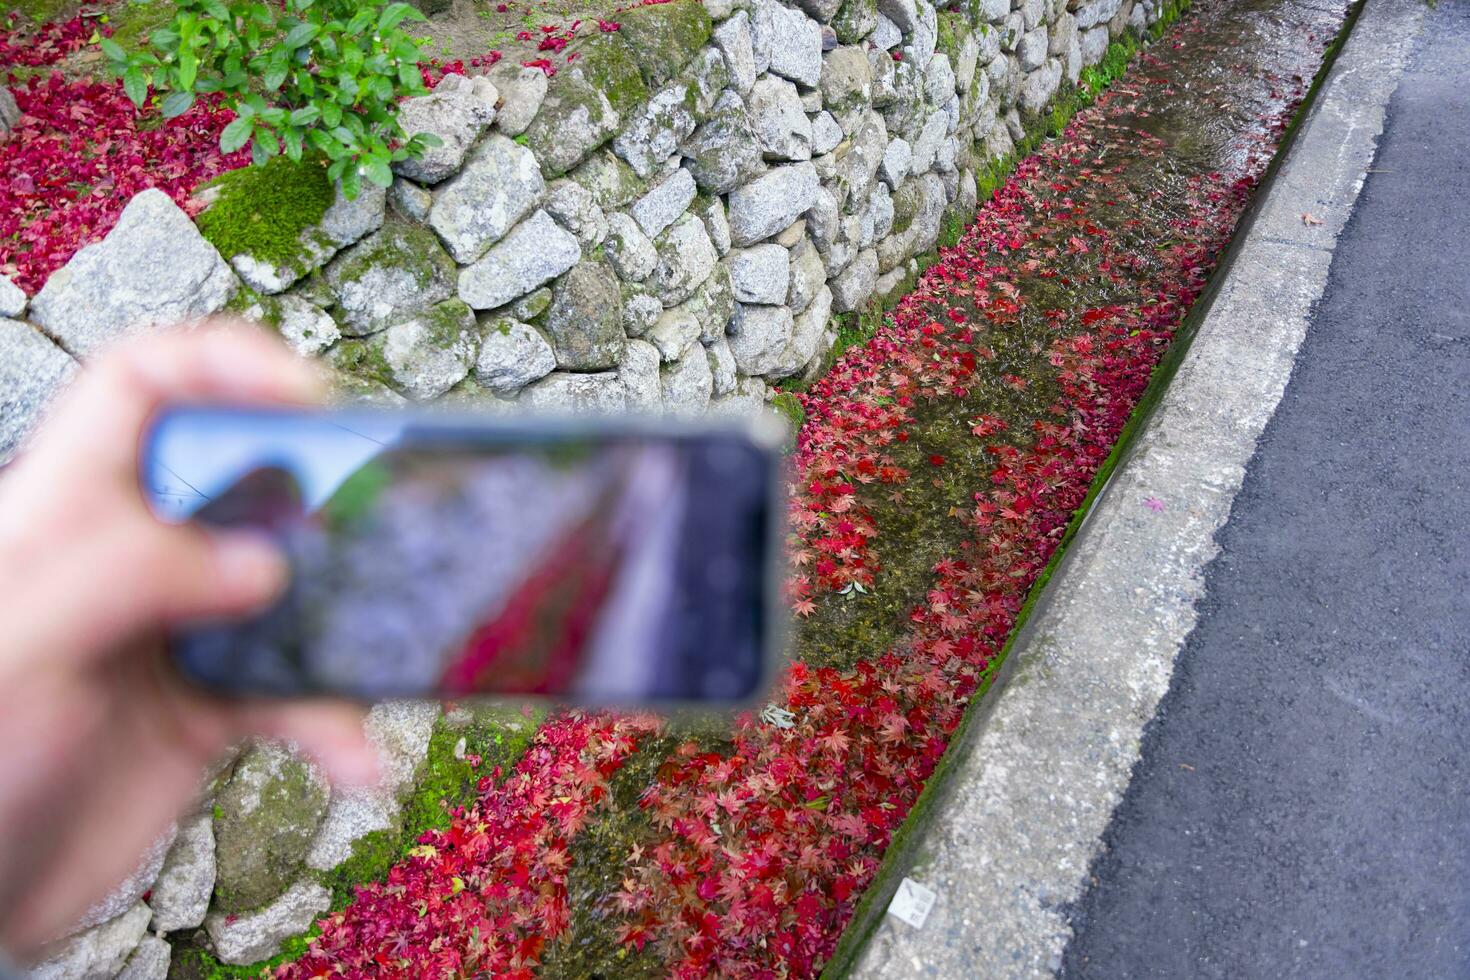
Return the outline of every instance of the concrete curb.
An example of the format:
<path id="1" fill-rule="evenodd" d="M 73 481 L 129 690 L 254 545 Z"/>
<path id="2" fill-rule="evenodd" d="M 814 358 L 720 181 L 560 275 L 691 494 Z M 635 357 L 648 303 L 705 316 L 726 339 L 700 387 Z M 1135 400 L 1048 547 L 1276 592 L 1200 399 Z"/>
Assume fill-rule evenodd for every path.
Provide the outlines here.
<path id="1" fill-rule="evenodd" d="M 1213 536 L 1225 524 L 1260 435 L 1285 390 L 1314 305 L 1325 288 L 1332 253 L 1373 159 L 1387 106 L 1424 18 L 1423 0 L 1369 0 L 1252 218 L 1172 382 L 1087 518 L 1011 651 L 1005 690 L 992 692 L 989 717 L 974 729 L 936 804 L 908 875 L 938 894 L 921 930 L 888 916 L 875 931 L 853 973 L 863 977 L 1033 977 L 1054 975 L 1071 934 L 1066 907 L 1081 896 L 1090 865 L 1139 756 L 1142 733 L 1169 685 L 1175 659 L 1195 622 L 1206 566 L 1218 551 Z M 1161 513 L 1143 505 L 1146 497 L 1164 501 Z M 1308 211 L 1323 222 L 1307 226 L 1300 216 Z"/>

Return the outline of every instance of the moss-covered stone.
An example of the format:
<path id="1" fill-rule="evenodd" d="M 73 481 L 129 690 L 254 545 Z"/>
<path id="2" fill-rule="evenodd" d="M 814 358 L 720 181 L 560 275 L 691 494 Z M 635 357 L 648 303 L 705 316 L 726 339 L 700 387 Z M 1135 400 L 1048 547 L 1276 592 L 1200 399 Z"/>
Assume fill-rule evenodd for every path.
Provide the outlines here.
<path id="1" fill-rule="evenodd" d="M 732 84 L 733 78 L 727 61 L 719 51 L 712 47 L 704 47 L 681 73 L 681 80 L 687 81 L 693 91 L 695 112 L 702 118 L 712 107 L 721 94 Z"/>
<path id="2" fill-rule="evenodd" d="M 457 298 L 451 298 L 413 314 L 366 338 L 337 345 L 333 352 L 334 363 L 340 369 L 363 379 L 380 383 L 414 400 L 427 401 L 441 396 L 467 375 L 478 351 L 480 336 L 473 310 Z"/>
<path id="3" fill-rule="evenodd" d="M 545 318 L 545 327 L 555 353 L 557 365 L 565 369 L 585 371 L 602 370 L 617 367 L 627 339 L 622 326 L 621 300 L 617 277 L 606 263 L 583 261 L 563 276 L 553 289 L 553 300 Z"/>
<path id="4" fill-rule="evenodd" d="M 244 254 L 278 266 L 288 267 L 301 263 L 303 234 L 320 223 L 336 196 L 326 174 L 325 161 L 311 155 L 297 162 L 278 156 L 262 166 L 237 169 L 221 175 L 209 185 L 218 197 L 195 221 L 201 233 L 226 258 Z"/>
<path id="5" fill-rule="evenodd" d="M 639 177 L 628 164 L 609 150 L 602 150 L 594 153 L 570 174 L 570 178 L 590 193 L 598 207 L 608 211 L 624 207 L 642 194 L 647 189 L 647 183 Z"/>
<path id="6" fill-rule="evenodd" d="M 452 298 L 425 311 L 421 318 L 426 326 L 425 340 L 432 347 L 441 349 L 453 346 L 461 342 L 462 336 L 466 331 L 466 320 L 473 321 L 474 312 L 458 298 Z M 473 327 L 467 328 L 472 331 Z"/>
<path id="7" fill-rule="evenodd" d="M 214 907 L 224 912 L 243 912 L 262 906 L 280 894 L 300 874 L 308 848 L 327 806 L 327 788 L 307 764 L 279 745 L 260 742 L 246 750 L 216 800 L 214 831 L 217 844 L 217 872 Z"/>
<path id="8" fill-rule="evenodd" d="M 834 16 L 831 25 L 840 43 L 846 45 L 858 44 L 874 30 L 877 24 L 877 13 L 876 0 L 844 0 Z"/>
<path id="9" fill-rule="evenodd" d="M 533 292 L 512 304 L 510 308 L 510 313 L 512 318 L 521 322 L 528 323 L 536 322 L 548 309 L 551 305 L 553 296 L 552 291 L 549 287 L 544 287 Z"/>
<path id="10" fill-rule="evenodd" d="M 351 379 L 386 386 L 392 375 L 392 369 L 383 355 L 381 347 L 370 343 L 370 338 L 344 340 L 335 346 L 330 353 L 330 362 L 337 371 Z"/>
<path id="11" fill-rule="evenodd" d="M 243 284 L 219 312 L 225 316 L 244 317 L 257 306 L 274 308 L 275 304 L 267 301 L 271 298 L 264 297 L 249 286 Z M 265 322 L 270 323 L 269 317 L 262 318 Z"/>
<path id="12" fill-rule="evenodd" d="M 471 804 L 478 794 L 478 779 L 499 771 L 503 779 L 525 753 L 546 713 L 542 708 L 528 711 L 488 705 L 459 710 L 457 719 L 446 716 L 436 722 L 418 782 L 405 800 L 398 830 L 375 831 L 356 841 L 350 859 L 330 871 L 317 873 L 318 881 L 332 891 L 334 912 L 352 901 L 357 886 L 383 880 L 392 866 L 402 861 L 424 832 L 448 827 L 450 809 Z M 210 952 L 203 929 L 169 937 L 174 946 L 171 980 L 244 980 L 258 977 L 282 963 L 300 958 L 319 931 L 315 927 L 306 933 L 284 941 L 281 954 L 267 961 L 243 967 L 220 963 Z"/>
<path id="13" fill-rule="evenodd" d="M 551 79 L 541 110 L 523 136 L 548 177 L 561 176 L 618 133 L 626 115 L 649 98 L 649 93 L 632 46 L 619 40 L 621 32 L 590 37 L 582 48 L 583 57 Z"/>
<path id="14" fill-rule="evenodd" d="M 959 64 L 960 52 L 971 31 L 971 26 L 964 12 L 953 10 L 939 10 L 937 18 L 936 50 L 948 57 L 952 66 Z"/>
<path id="15" fill-rule="evenodd" d="M 620 13 L 618 17 L 622 37 L 630 47 L 648 86 L 660 86 L 674 77 L 709 40 L 712 30 L 711 18 L 704 5 L 696 0 L 672 0 L 672 2 L 633 7 Z"/>
<path id="16" fill-rule="evenodd" d="M 277 966 L 298 959 L 306 953 L 312 940 L 320 933 L 316 926 L 304 934 L 284 940 L 279 954 L 271 959 L 246 966 L 221 963 L 212 953 L 207 933 L 202 929 L 170 934 L 167 938 L 173 948 L 167 976 L 171 980 L 258 980 L 263 976 L 272 976 Z"/>
<path id="17" fill-rule="evenodd" d="M 458 269 L 433 232 L 419 224 L 397 220 L 386 223 L 381 229 L 342 253 L 328 267 L 324 278 L 340 311 L 344 334 L 362 335 L 377 331 L 405 314 L 421 310 L 452 296 Z"/>
<path id="18" fill-rule="evenodd" d="M 631 165 L 639 176 L 650 179 L 664 162 L 695 129 L 702 117 L 698 109 L 699 93 L 693 82 L 685 77 L 656 93 L 645 105 L 632 115 L 612 144 L 614 151 Z"/>
<path id="19" fill-rule="evenodd" d="M 889 234 L 895 236 L 904 234 L 912 225 L 919 211 L 922 195 L 917 181 L 910 180 L 904 182 L 892 195 L 894 218 Z"/>

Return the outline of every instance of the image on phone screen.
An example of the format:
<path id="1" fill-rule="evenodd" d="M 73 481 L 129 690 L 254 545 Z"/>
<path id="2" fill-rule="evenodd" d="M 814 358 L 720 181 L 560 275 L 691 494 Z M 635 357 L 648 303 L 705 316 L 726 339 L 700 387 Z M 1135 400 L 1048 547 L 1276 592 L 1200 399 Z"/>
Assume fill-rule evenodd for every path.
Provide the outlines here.
<path id="1" fill-rule="evenodd" d="M 280 541 L 292 566 L 289 588 L 271 609 L 243 623 L 200 625 L 175 639 L 173 656 L 186 677 L 215 690 L 263 695 L 338 694 L 367 699 L 402 696 L 539 695 L 584 703 L 739 702 L 759 694 L 773 656 L 771 578 L 779 453 L 741 427 L 668 430 L 573 422 L 456 423 L 383 413 L 280 413 L 186 408 L 163 416 L 150 436 L 144 480 L 156 509 L 167 518 L 221 527 L 254 527 Z"/>

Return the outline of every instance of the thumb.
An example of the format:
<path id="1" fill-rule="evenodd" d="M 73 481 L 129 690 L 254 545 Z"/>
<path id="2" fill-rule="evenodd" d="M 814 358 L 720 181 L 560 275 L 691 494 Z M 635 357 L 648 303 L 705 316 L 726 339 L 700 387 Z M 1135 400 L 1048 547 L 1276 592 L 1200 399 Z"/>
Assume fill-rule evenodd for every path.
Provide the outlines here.
<path id="1" fill-rule="evenodd" d="M 194 621 L 245 616 L 269 604 L 283 589 L 290 575 L 284 555 L 269 540 L 247 531 L 209 532 L 196 527 L 162 525 L 148 516 L 105 531 L 50 563 L 38 563 L 30 575 L 18 576 L 12 596 L 16 607 L 31 613 L 7 625 L 16 649 L 48 650 L 86 659 L 121 651 L 129 639 L 155 636 L 172 626 Z M 79 595 L 78 582 L 86 591 Z"/>
<path id="2" fill-rule="evenodd" d="M 131 542 L 123 542 L 121 567 L 132 567 L 131 586 L 120 591 L 127 594 L 126 608 L 118 611 L 123 620 L 116 624 L 120 631 L 135 633 L 195 621 L 245 616 L 269 604 L 284 588 L 290 575 L 287 563 L 279 548 L 258 532 L 207 530 L 192 525 L 168 526 L 148 521 Z"/>

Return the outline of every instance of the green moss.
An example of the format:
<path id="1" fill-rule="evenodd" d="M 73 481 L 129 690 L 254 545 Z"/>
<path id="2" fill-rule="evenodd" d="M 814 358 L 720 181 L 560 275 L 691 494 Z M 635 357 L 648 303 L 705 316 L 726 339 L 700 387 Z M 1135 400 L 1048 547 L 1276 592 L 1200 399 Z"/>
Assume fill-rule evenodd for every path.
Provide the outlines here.
<path id="1" fill-rule="evenodd" d="M 320 223 L 335 196 L 322 159 L 310 156 L 298 162 L 277 156 L 262 167 L 248 167 L 223 174 L 211 184 L 219 189 L 218 199 L 195 220 L 202 234 L 227 258 L 245 254 L 282 267 L 301 261 L 303 232 Z"/>
<path id="2" fill-rule="evenodd" d="M 583 56 L 575 65 L 559 72 L 549 83 L 546 99 L 525 135 L 527 144 L 535 153 L 547 177 L 559 176 L 583 161 L 588 154 L 614 137 L 624 116 L 650 97 L 632 46 L 620 40 L 623 31 L 589 37 L 581 48 Z"/>
<path id="3" fill-rule="evenodd" d="M 872 30 L 876 22 L 876 0 L 843 0 L 832 21 L 832 26 L 841 44 L 856 44 L 863 40 Z"/>
<path id="4" fill-rule="evenodd" d="M 943 216 L 939 235 L 937 241 L 940 248 L 953 247 L 959 243 L 969 218 L 956 210 L 951 210 Z"/>
<path id="5" fill-rule="evenodd" d="M 240 317 L 244 317 L 254 307 L 259 306 L 263 309 L 267 308 L 266 299 L 249 286 L 242 284 L 222 309 L 223 314 Z"/>
<path id="6" fill-rule="evenodd" d="M 9 14 L 20 14 L 33 23 L 39 24 L 58 19 L 65 13 L 78 7 L 76 0 L 11 0 L 7 4 L 7 11 L 0 15 L 0 24 L 6 23 Z"/>
<path id="7" fill-rule="evenodd" d="M 473 710 L 473 720 L 465 728 L 457 728 L 443 721 L 438 724 L 432 736 L 423 774 L 404 807 L 404 825 L 409 844 L 426 830 L 446 828 L 449 824 L 448 808 L 473 800 L 477 780 L 498 766 L 508 772 L 529 745 L 539 724 L 545 716 L 545 709 L 538 707 L 528 714 L 510 708 L 483 706 Z M 478 767 L 471 766 L 469 760 L 456 755 L 455 748 L 462 737 L 465 742 L 464 756 L 477 755 L 482 760 Z"/>
<path id="8" fill-rule="evenodd" d="M 662 85 L 674 77 L 708 41 L 712 31 L 712 21 L 703 4 L 694 0 L 673 0 L 673 2 L 633 7 L 621 12 L 617 18 L 621 26 L 620 35 L 631 49 L 642 72 L 643 79 L 650 88 Z"/>
<path id="9" fill-rule="evenodd" d="M 646 101 L 651 94 L 645 83 L 641 69 L 630 45 L 621 42 L 622 31 L 614 34 L 604 34 L 593 38 L 586 48 L 584 72 L 589 83 L 602 94 L 619 114 L 624 114 Z M 557 77 L 568 77 L 564 74 Z"/>
<path id="10" fill-rule="evenodd" d="M 948 57 L 952 68 L 957 67 L 960 50 L 970 33 L 970 25 L 965 13 L 959 11 L 941 10 L 937 16 L 937 30 L 936 49 Z"/>
<path id="11" fill-rule="evenodd" d="M 805 412 L 799 400 L 790 391 L 783 391 L 773 397 L 770 403 L 772 407 L 785 418 L 793 430 L 798 430 L 805 421 Z"/>
<path id="12" fill-rule="evenodd" d="M 473 310 L 459 298 L 452 298 L 437 304 L 419 316 L 428 326 L 428 337 L 433 346 L 440 349 L 448 349 L 461 343 L 468 326 L 472 327 L 475 323 Z"/>
<path id="13" fill-rule="evenodd" d="M 107 12 L 98 20 L 112 27 L 111 39 L 128 51 L 140 51 L 145 47 L 148 37 L 153 31 L 169 22 L 175 13 L 175 6 L 165 0 L 131 0 L 125 3 L 115 3 L 105 8 Z"/>
<path id="14" fill-rule="evenodd" d="M 872 338 L 885 321 L 882 304 L 874 298 L 868 302 L 862 310 L 846 314 L 833 348 L 833 356 L 834 360 L 851 347 L 863 344 Z"/>
<path id="15" fill-rule="evenodd" d="M 276 967 L 299 958 L 306 953 L 312 940 L 319 935 L 320 930 L 315 926 L 303 935 L 286 939 L 279 954 L 271 959 L 248 965 L 233 965 L 220 962 L 203 945 L 208 941 L 202 929 L 179 939 L 177 934 L 168 937 L 173 946 L 168 975 L 169 980 L 254 980 L 271 974 Z"/>
<path id="16" fill-rule="evenodd" d="M 911 179 L 903 183 L 892 195 L 894 216 L 889 235 L 898 236 L 907 232 L 918 214 L 922 198 L 919 182 Z"/>
<path id="17" fill-rule="evenodd" d="M 990 199 L 996 190 L 1003 186 L 1017 163 L 1017 156 L 1013 153 L 1000 158 L 992 159 L 976 173 L 977 189 L 977 204 L 982 205 Z"/>
<path id="18" fill-rule="evenodd" d="M 340 342 L 331 351 L 332 365 L 339 371 L 359 379 L 374 381 L 383 385 L 389 385 L 393 377 L 393 373 L 380 348 L 367 340 L 354 338 Z"/>

